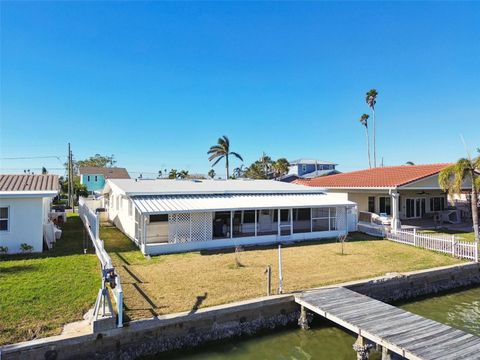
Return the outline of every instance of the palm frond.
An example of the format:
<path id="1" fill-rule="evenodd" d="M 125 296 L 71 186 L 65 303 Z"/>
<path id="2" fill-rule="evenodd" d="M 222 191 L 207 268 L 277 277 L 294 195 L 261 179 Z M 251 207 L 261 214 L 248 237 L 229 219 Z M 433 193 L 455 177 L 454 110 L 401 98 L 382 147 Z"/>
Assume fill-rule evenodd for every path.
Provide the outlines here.
<path id="1" fill-rule="evenodd" d="M 220 161 L 224 158 L 224 155 L 220 155 L 222 156 L 219 156 L 217 160 L 212 164 L 212 168 L 213 167 Z"/>
<path id="2" fill-rule="evenodd" d="M 225 155 L 226 154 L 214 153 L 208 158 L 209 161 L 213 161 L 212 160 L 217 158 L 222 159 Z"/>
<path id="3" fill-rule="evenodd" d="M 240 160 L 243 161 L 243 159 L 241 155 L 235 152 L 230 152 L 230 154 L 234 156 Z"/>

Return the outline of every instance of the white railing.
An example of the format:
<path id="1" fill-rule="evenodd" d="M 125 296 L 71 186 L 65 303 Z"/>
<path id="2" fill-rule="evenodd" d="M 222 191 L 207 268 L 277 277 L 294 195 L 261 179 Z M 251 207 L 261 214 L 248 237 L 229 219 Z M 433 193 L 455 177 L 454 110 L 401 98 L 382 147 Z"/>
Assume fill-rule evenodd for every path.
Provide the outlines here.
<path id="1" fill-rule="evenodd" d="M 392 230 L 386 232 L 386 238 L 393 241 L 400 243 L 414 246 L 436 251 L 454 256 L 455 257 L 471 260 L 477 262 L 479 261 L 478 252 L 478 247 L 476 243 L 457 240 L 456 235 L 440 234 L 432 234 L 420 232 L 415 229 L 404 229 L 400 230 Z"/>
<path id="2" fill-rule="evenodd" d="M 96 254 L 100 261 L 102 267 L 103 283 L 104 284 L 107 278 L 113 271 L 114 277 L 115 287 L 111 289 L 114 296 L 117 309 L 117 327 L 123 327 L 123 293 L 120 276 L 116 270 L 110 257 L 104 247 L 104 241 L 100 239 L 100 234 L 99 229 L 100 223 L 99 216 L 93 210 L 89 208 L 84 198 L 79 198 L 79 205 L 78 209 L 79 215 L 84 224 L 90 238 L 95 248 Z"/>

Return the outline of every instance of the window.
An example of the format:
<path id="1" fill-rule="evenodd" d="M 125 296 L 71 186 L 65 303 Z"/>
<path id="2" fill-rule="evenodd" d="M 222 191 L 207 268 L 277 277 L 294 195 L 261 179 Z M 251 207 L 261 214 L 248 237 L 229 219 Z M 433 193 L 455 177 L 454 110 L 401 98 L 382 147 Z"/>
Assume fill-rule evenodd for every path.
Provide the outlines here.
<path id="1" fill-rule="evenodd" d="M 312 209 L 312 231 L 316 232 L 317 231 L 331 231 L 337 229 L 336 224 L 336 207 L 327 207 L 325 208 L 316 208 Z"/>
<path id="2" fill-rule="evenodd" d="M 302 164 L 302 171 L 304 174 L 307 170 L 307 165 L 306 164 Z"/>
<path id="3" fill-rule="evenodd" d="M 374 213 L 375 211 L 375 197 L 373 196 L 369 196 L 368 199 L 368 212 Z"/>
<path id="4" fill-rule="evenodd" d="M 250 210 L 248 211 L 244 211 L 243 218 L 243 223 L 254 223 L 255 221 L 255 210 Z"/>
<path id="5" fill-rule="evenodd" d="M 87 176 L 87 181 L 90 182 L 90 175 Z"/>
<path id="6" fill-rule="evenodd" d="M 309 208 L 301 208 L 297 209 L 294 209 L 294 219 L 299 220 L 297 221 L 308 220 L 309 222 L 311 215 L 311 209 Z"/>
<path id="7" fill-rule="evenodd" d="M 116 199 L 116 209 L 118 212 L 120 203 L 121 199 L 120 196 L 117 196 Z"/>
<path id="8" fill-rule="evenodd" d="M 156 215 L 150 215 L 150 223 L 155 222 L 167 222 L 168 220 L 168 214 L 158 214 Z"/>
<path id="9" fill-rule="evenodd" d="M 130 200 L 128 200 L 128 216 L 132 216 L 132 201 Z"/>
<path id="10" fill-rule="evenodd" d="M 9 229 L 9 207 L 0 207 L 0 231 L 8 231 Z"/>
<path id="11" fill-rule="evenodd" d="M 391 215 L 391 198 L 389 197 L 380 197 L 379 199 L 380 203 L 380 207 L 379 212 L 382 213 L 386 213 L 387 215 Z"/>
<path id="12" fill-rule="evenodd" d="M 431 198 L 430 199 L 430 211 L 443 211 L 445 208 L 445 204 L 444 197 L 433 197 Z"/>
<path id="13" fill-rule="evenodd" d="M 96 183 L 98 180 L 98 176 L 95 175 L 94 180 Z"/>

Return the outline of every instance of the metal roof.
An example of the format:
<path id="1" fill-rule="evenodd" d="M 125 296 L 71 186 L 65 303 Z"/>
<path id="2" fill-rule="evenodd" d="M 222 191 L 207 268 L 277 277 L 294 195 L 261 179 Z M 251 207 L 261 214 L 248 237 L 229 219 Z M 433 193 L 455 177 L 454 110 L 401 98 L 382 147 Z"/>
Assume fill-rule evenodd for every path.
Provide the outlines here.
<path id="1" fill-rule="evenodd" d="M 79 173 L 83 175 L 103 175 L 107 179 L 131 179 L 126 168 L 116 167 L 79 167 Z"/>
<path id="2" fill-rule="evenodd" d="M 344 199 L 336 194 L 315 193 L 309 194 L 281 194 L 223 194 L 201 195 L 174 195 L 138 196 L 132 197 L 133 202 L 140 212 L 153 214 L 158 213 L 178 213 L 208 211 L 264 209 L 295 208 L 305 208 L 327 206 L 354 206 L 354 203 Z"/>
<path id="3" fill-rule="evenodd" d="M 22 174 L 20 175 L 0 175 L 0 192 L 54 192 L 58 191 L 59 187 L 59 180 L 57 175 L 30 175 Z"/>
<path id="4" fill-rule="evenodd" d="M 205 195 L 222 194 L 257 194 L 280 193 L 286 194 L 311 193 L 323 193 L 324 189 L 307 186 L 304 186 L 271 180 L 170 180 L 166 179 L 148 180 L 120 179 L 109 179 L 103 192 L 106 193 L 112 188 L 129 196 L 142 195 L 195 195 L 201 194 Z"/>

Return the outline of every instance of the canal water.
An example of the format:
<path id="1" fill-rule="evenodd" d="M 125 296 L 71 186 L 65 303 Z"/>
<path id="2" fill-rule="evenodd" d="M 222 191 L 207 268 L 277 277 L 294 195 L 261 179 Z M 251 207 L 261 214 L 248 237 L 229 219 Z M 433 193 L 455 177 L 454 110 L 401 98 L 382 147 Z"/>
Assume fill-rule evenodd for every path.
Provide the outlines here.
<path id="1" fill-rule="evenodd" d="M 350 360 L 355 359 L 356 355 L 352 348 L 355 339 L 353 335 L 317 317 L 309 331 L 302 331 L 296 327 L 253 337 L 226 341 L 198 348 L 191 351 L 177 354 L 161 355 L 151 359 L 188 360 L 281 360 Z M 480 337 L 480 287 L 446 294 L 397 305 L 402 308 L 413 313 L 438 321 L 476 335 Z M 370 359 L 380 359 L 380 354 L 375 354 Z"/>

